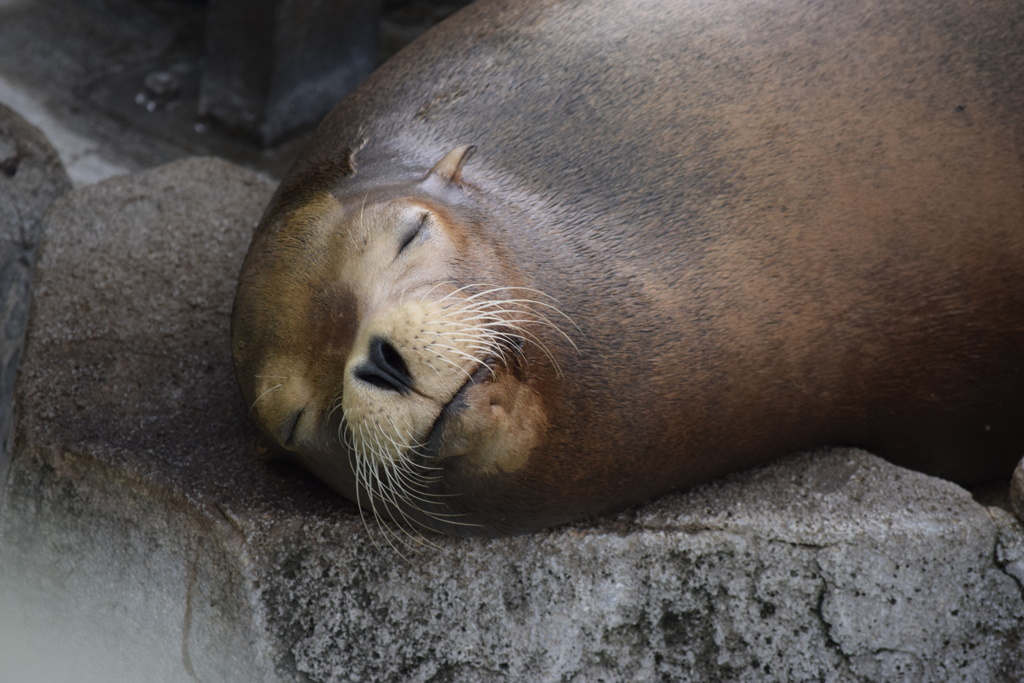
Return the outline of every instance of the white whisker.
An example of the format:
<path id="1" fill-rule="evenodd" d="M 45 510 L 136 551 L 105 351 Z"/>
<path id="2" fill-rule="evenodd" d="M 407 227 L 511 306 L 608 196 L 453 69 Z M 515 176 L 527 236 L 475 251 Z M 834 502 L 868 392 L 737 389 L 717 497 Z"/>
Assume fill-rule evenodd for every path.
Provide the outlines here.
<path id="1" fill-rule="evenodd" d="M 249 415 L 251 415 L 252 411 L 255 407 L 257 402 L 265 396 L 275 390 L 280 388 L 284 386 L 283 383 L 279 383 L 261 393 L 253 402 L 249 410 Z"/>
<path id="2" fill-rule="evenodd" d="M 487 362 L 496 362 L 508 369 L 511 362 L 524 363 L 536 355 L 526 350 L 535 346 L 560 377 L 563 372 L 541 329 L 551 330 L 580 352 L 564 323 L 581 335 L 582 331 L 559 307 L 557 301 L 543 292 L 528 287 L 473 284 L 436 283 L 418 298 L 422 305 L 414 302 L 412 293 L 406 289 L 399 296 L 399 306 L 420 305 L 425 312 L 415 337 L 403 347 L 415 376 L 417 372 L 448 387 L 460 376 L 472 382 L 474 372 Z M 424 545 L 432 545 L 421 532 L 433 531 L 431 520 L 441 524 L 474 527 L 479 524 L 465 520 L 466 513 L 452 512 L 445 501 L 460 494 L 436 492 L 435 488 L 443 479 L 443 468 L 425 459 L 428 434 L 400 412 L 380 410 L 351 423 L 339 396 L 326 415 L 330 419 L 341 406 L 343 413 L 338 428 L 338 439 L 348 452 L 356 483 L 356 501 L 362 511 L 372 514 L 376 528 L 390 548 L 402 556 Z M 370 526 L 363 514 L 364 526 L 370 534 Z M 438 298 L 438 289 L 451 288 Z"/>

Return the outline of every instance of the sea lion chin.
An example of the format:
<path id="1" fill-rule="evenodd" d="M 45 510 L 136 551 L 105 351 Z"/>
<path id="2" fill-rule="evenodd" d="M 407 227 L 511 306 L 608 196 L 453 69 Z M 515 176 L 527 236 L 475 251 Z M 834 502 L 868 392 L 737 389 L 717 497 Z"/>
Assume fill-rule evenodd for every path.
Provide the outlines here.
<path id="1" fill-rule="evenodd" d="M 251 416 L 268 439 L 371 514 L 409 528 L 457 534 L 503 534 L 537 529 L 636 503 L 799 450 L 827 445 L 864 447 L 899 464 L 967 484 L 1008 475 L 1024 450 L 1024 163 L 1018 142 L 1024 139 L 1024 44 L 1014 27 L 1024 25 L 1024 4 L 1010 0 L 899 0 L 887 3 L 724 0 L 720 2 L 594 0 L 589 3 L 476 1 L 402 51 L 329 114 L 287 174 L 256 230 L 242 270 L 231 324 L 237 378 Z"/>

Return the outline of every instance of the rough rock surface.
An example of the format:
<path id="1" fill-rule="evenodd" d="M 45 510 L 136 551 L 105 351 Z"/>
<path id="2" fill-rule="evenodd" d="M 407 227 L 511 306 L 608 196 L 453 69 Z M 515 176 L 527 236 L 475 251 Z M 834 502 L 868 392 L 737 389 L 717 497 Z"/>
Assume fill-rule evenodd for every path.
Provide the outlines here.
<path id="1" fill-rule="evenodd" d="M 621 514 L 523 537 L 489 540 L 432 539 L 433 545 L 399 554 L 345 502 L 302 473 L 261 459 L 231 375 L 227 325 L 235 277 L 253 224 L 270 193 L 260 178 L 221 161 L 191 160 L 74 191 L 56 204 L 47 221 L 48 240 L 40 257 L 35 304 L 17 395 L 21 405 L 16 446 L 0 515 L 0 680 L 323 681 L 366 680 L 1019 680 L 1024 667 L 1024 530 L 1012 514 L 980 505 L 955 485 L 890 465 L 862 451 L 834 450 L 798 456 Z"/>
<path id="2" fill-rule="evenodd" d="M 12 427 L 12 398 L 16 372 L 21 354 L 29 306 L 30 282 L 44 214 L 54 199 L 71 189 L 69 180 L 53 148 L 41 133 L 8 108 L 0 104 L 0 482 L 4 481 L 8 460 L 8 442 Z"/>
<path id="3" fill-rule="evenodd" d="M 1024 458 L 1015 469 L 1012 479 L 1010 493 L 1010 497 L 1012 508 L 1019 519 L 1024 523 Z"/>

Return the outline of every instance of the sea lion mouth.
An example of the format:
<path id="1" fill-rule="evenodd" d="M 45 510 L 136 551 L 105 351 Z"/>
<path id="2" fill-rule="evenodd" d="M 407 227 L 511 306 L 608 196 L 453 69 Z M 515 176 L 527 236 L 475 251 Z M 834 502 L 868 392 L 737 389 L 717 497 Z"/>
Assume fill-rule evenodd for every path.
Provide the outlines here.
<path id="1" fill-rule="evenodd" d="M 430 431 L 423 447 L 416 451 L 425 459 L 438 459 L 440 452 L 442 435 L 449 420 L 464 410 L 467 406 L 465 395 L 469 388 L 477 384 L 493 381 L 495 376 L 495 366 L 502 362 L 496 355 L 491 355 L 482 361 L 479 366 L 459 389 L 456 393 L 442 408 Z"/>

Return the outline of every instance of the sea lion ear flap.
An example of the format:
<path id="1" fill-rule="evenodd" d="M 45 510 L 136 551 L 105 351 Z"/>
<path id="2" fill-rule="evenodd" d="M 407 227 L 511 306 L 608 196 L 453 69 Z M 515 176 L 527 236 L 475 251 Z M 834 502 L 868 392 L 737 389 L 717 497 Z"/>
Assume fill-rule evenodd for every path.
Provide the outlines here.
<path id="1" fill-rule="evenodd" d="M 461 175 L 462 169 L 466 162 L 472 157 L 476 150 L 476 145 L 465 145 L 454 148 L 450 151 L 438 162 L 432 168 L 427 175 L 427 178 L 435 177 L 447 184 L 461 184 L 462 180 Z"/>

